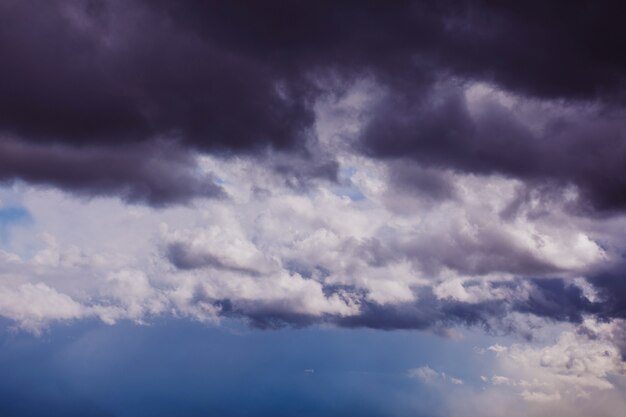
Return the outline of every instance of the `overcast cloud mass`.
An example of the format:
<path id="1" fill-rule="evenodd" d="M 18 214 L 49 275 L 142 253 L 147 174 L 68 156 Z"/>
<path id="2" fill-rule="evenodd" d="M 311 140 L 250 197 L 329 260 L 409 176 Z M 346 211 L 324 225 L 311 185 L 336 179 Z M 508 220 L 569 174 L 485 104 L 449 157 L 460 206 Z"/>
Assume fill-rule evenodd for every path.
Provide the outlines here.
<path id="1" fill-rule="evenodd" d="M 2 0 L 0 10 L 0 364 L 10 370 L 0 377 L 1 416 L 61 415 L 128 416 L 194 415 L 551 416 L 624 416 L 626 387 L 626 40 L 621 2 L 353 1 L 242 1 Z M 123 368 L 141 351 L 148 357 L 126 376 Z M 189 391 L 179 391 L 167 375 L 189 382 Z M 150 360 L 165 363 L 155 380 Z M 224 365 L 229 354 L 245 367 Z M 69 387 L 66 394 L 50 390 L 56 383 Z M 249 393 L 268 383 L 261 398 Z M 245 408 L 234 399 L 249 398 Z M 27 397 L 46 406 L 28 405 Z M 44 376 L 35 384 L 32 371 Z"/>

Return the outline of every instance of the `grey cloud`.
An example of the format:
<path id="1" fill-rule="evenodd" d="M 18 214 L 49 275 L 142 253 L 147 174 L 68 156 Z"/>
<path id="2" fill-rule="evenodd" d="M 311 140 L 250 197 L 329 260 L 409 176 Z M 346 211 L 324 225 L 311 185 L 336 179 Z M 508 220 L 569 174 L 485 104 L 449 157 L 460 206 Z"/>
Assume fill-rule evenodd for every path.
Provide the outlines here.
<path id="1" fill-rule="evenodd" d="M 401 160 L 394 163 L 389 163 L 390 173 L 390 183 L 393 188 L 392 193 L 410 193 L 427 200 L 441 201 L 453 199 L 457 196 L 457 190 L 453 182 L 446 173 L 433 169 L 428 169 L 415 163 L 405 160 Z"/>
<path id="2" fill-rule="evenodd" d="M 580 190 L 579 212 L 612 214 L 626 208 L 626 181 L 622 171 L 623 161 L 626 154 L 626 134 L 620 120 L 621 110 L 617 113 L 604 109 L 593 111 L 579 109 L 573 117 L 555 116 L 540 132 L 536 132 L 510 110 L 495 102 L 483 106 L 477 114 L 472 114 L 462 88 L 455 85 L 396 96 L 392 94 L 378 103 L 357 147 L 368 155 L 391 160 L 412 161 L 425 167 L 450 169 L 457 172 L 485 175 L 498 174 L 523 180 L 529 185 L 555 190 L 573 184 Z"/>
<path id="3" fill-rule="evenodd" d="M 50 2 L 6 1 L 0 7 L 0 60 L 4 63 L 0 89 L 0 132 L 19 141 L 72 147 L 151 144 L 163 137 L 176 140 L 186 149 L 223 155 L 266 155 L 268 149 L 300 155 L 314 142 L 315 102 L 326 93 L 344 88 L 355 80 L 370 77 L 390 94 L 370 115 L 372 119 L 359 143 L 368 156 L 383 158 L 404 158 L 424 166 L 482 174 L 498 173 L 535 184 L 550 180 L 578 185 L 591 211 L 614 212 L 626 208 L 623 174 L 624 137 L 619 118 L 623 112 L 626 59 L 619 1 L 595 5 L 565 2 L 513 3 L 406 1 L 383 4 L 379 2 L 243 2 L 55 0 Z M 434 87 L 452 80 L 461 83 L 483 81 L 533 100 L 561 100 L 565 105 L 599 103 L 607 110 L 594 120 L 562 121 L 554 115 L 551 130 L 539 136 L 532 134 L 510 114 L 494 107 L 479 120 L 470 117 L 458 92 Z M 309 176 L 336 179 L 336 163 L 315 156 L 306 169 L 283 163 L 276 165 L 297 186 Z M 399 170 L 395 182 L 442 199 L 450 196 L 451 187 L 429 174 L 417 175 Z M 6 174 L 30 181 L 30 177 L 17 170 Z"/>
<path id="4" fill-rule="evenodd" d="M 196 197 L 226 197 L 225 193 L 208 175 L 200 173 L 193 157 L 172 144 L 163 143 L 157 146 L 132 145 L 114 148 L 76 148 L 64 146 L 38 145 L 31 145 L 11 140 L 5 140 L 0 143 L 0 180 L 9 181 L 21 179 L 36 185 L 53 186 L 85 196 L 107 195 L 118 196 L 129 202 L 138 203 L 146 203 L 156 206 L 163 206 L 178 202 L 188 202 Z"/>
<path id="5" fill-rule="evenodd" d="M 422 288 L 418 293 L 418 301 L 411 303 L 381 305 L 363 300 L 361 314 L 338 319 L 337 323 L 342 326 L 353 327 L 368 327 L 386 329 L 443 329 L 458 325 L 479 327 L 489 332 L 498 333 L 523 332 L 510 317 L 511 313 L 518 312 L 557 322 L 582 323 L 582 314 L 592 314 L 601 310 L 601 306 L 588 300 L 577 287 L 557 278 L 521 279 L 510 281 L 496 281 L 488 284 L 493 287 L 507 286 L 510 294 L 505 298 L 488 300 L 475 303 L 470 303 L 447 298 L 442 299 L 435 297 L 430 287 Z"/>
<path id="6" fill-rule="evenodd" d="M 458 325 L 477 326 L 491 332 L 515 332 L 519 330 L 509 318 L 511 313 L 516 312 L 527 314 L 556 322 L 582 323 L 585 314 L 604 320 L 623 318 L 620 312 L 615 310 L 613 303 L 619 300 L 618 296 L 595 301 L 588 299 L 579 287 L 562 278 L 539 278 L 529 279 L 519 278 L 512 281 L 496 281 L 488 284 L 495 287 L 506 286 L 510 295 L 503 299 L 494 299 L 476 303 L 470 303 L 447 299 L 437 299 L 428 288 L 420 290 L 416 303 L 405 303 L 393 305 L 381 305 L 366 301 L 361 302 L 361 314 L 338 319 L 337 323 L 342 326 L 369 327 L 387 329 L 433 329 Z M 615 342 L 620 343 L 621 338 Z"/>
<path id="7" fill-rule="evenodd" d="M 598 293 L 603 305 L 602 314 L 609 318 L 626 318 L 626 264 L 623 260 L 612 265 L 608 265 L 587 278 L 590 283 Z"/>
<path id="8" fill-rule="evenodd" d="M 523 313 L 527 313 L 557 321 L 580 323 L 583 319 L 583 315 L 588 314 L 598 314 L 603 308 L 600 304 L 589 300 L 578 286 L 573 285 L 562 279 L 554 278 L 547 279 L 533 279 L 530 281 L 532 285 L 527 298 L 516 301 L 514 308 L 515 310 Z"/>
<path id="9" fill-rule="evenodd" d="M 626 361 L 626 325 L 623 321 L 616 330 L 613 341 L 620 350 L 623 361 Z"/>
<path id="10" fill-rule="evenodd" d="M 472 233 L 463 230 L 461 221 L 446 230 L 433 231 L 431 235 L 427 234 L 397 239 L 390 244 L 394 251 L 415 263 L 428 274 L 437 274 L 445 267 L 466 275 L 482 275 L 490 273 L 509 273 L 528 276 L 537 275 L 545 275 L 559 272 L 560 268 L 553 262 L 547 259 L 542 259 L 528 248 L 521 245 L 499 227 L 489 224 L 474 223 Z"/>
<path id="11" fill-rule="evenodd" d="M 166 251 L 167 258 L 176 268 L 184 270 L 189 270 L 205 268 L 213 268 L 219 270 L 241 273 L 246 275 L 259 276 L 260 272 L 254 269 L 249 268 L 236 265 L 223 258 L 218 255 L 213 254 L 209 251 L 195 251 L 187 246 L 183 243 L 178 242 L 169 244 Z"/>
<path id="12" fill-rule="evenodd" d="M 487 284 L 494 287 L 506 286 L 508 290 L 508 296 L 473 303 L 435 296 L 430 286 L 416 289 L 417 300 L 413 302 L 379 304 L 368 299 L 366 291 L 355 286 L 335 285 L 324 285 L 325 296 L 339 295 L 358 302 L 359 314 L 343 316 L 328 314 L 317 316 L 298 312 L 288 303 L 230 299 L 209 299 L 206 295 L 195 298 L 196 302 L 209 302 L 220 308 L 220 315 L 244 319 L 252 326 L 265 329 L 289 326 L 301 327 L 316 324 L 329 324 L 347 328 L 360 327 L 388 330 L 402 329 L 431 330 L 439 333 L 456 326 L 478 327 L 490 333 L 501 334 L 517 333 L 528 338 L 534 337 L 511 318 L 511 313 L 521 313 L 554 322 L 582 323 L 584 315 L 593 315 L 610 319 L 603 314 L 608 311 L 601 302 L 592 301 L 584 296 L 580 288 L 560 278 L 547 278 L 525 279 L 520 278 L 512 281 L 497 281 Z"/>
<path id="13" fill-rule="evenodd" d="M 172 25 L 168 16 L 138 2 L 92 1 L 59 1 L 38 4 L 31 2 L 8 2 L 3 4 L 0 37 L 0 56 L 4 64 L 4 74 L 0 89 L 3 98 L 0 102 L 0 129 L 24 140 L 73 144 L 98 144 L 125 143 L 150 140 L 163 135 L 174 137 L 196 148 L 228 151 L 260 148 L 271 145 L 280 148 L 289 147 L 303 126 L 310 124 L 312 117 L 301 96 L 286 83 L 278 88 L 280 77 L 265 63 L 202 39 Z"/>
<path id="14" fill-rule="evenodd" d="M 278 1 L 261 5 L 251 2 L 244 6 L 214 2 L 160 2 L 161 7 L 171 13 L 181 26 L 235 49 L 257 57 L 268 56 L 280 65 L 294 71 L 310 68 L 333 68 L 338 71 L 371 72 L 387 82 L 401 86 L 416 81 L 431 81 L 435 73 L 447 72 L 466 78 L 497 82 L 506 88 L 537 96 L 575 99 L 610 95 L 619 96 L 624 86 L 623 29 L 618 18 L 619 2 L 611 1 L 592 5 L 561 2 L 519 4 L 510 2 L 494 4 L 477 1 L 426 1 L 402 1 L 384 5 L 376 1 L 318 2 L 293 3 Z"/>

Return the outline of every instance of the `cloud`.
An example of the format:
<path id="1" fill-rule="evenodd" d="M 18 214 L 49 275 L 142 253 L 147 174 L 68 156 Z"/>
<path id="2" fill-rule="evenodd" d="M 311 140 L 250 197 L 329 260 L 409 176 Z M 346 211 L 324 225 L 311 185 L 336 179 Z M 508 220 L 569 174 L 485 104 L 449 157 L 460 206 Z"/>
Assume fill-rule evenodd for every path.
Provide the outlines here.
<path id="1" fill-rule="evenodd" d="M 582 327 L 594 329 L 592 338 L 587 333 L 570 329 L 562 331 L 553 343 L 542 346 L 534 346 L 515 344 L 506 348 L 500 346 L 496 349 L 488 348 L 495 353 L 501 370 L 505 375 L 497 375 L 482 379 L 495 386 L 508 387 L 518 393 L 524 400 L 534 402 L 555 402 L 566 398 L 571 401 L 576 398 L 588 397 L 598 391 L 614 390 L 613 379 L 625 373 L 626 368 L 618 349 L 612 342 L 613 335 L 622 322 L 604 323 L 586 320 Z"/>
<path id="2" fill-rule="evenodd" d="M 97 317 L 110 324 L 125 319 L 141 323 L 164 314 L 215 323 L 223 317 L 236 317 L 262 328 L 316 324 L 384 329 L 429 329 L 444 335 L 453 326 L 478 326 L 494 333 L 517 332 L 530 339 L 535 325 L 558 322 L 581 324 L 589 316 L 609 321 L 624 318 L 620 282 L 622 243 L 619 236 L 621 207 L 623 134 L 617 82 L 590 78 L 580 85 L 568 81 L 551 89 L 551 74 L 533 75 L 483 56 L 484 52 L 464 42 L 476 36 L 496 51 L 509 44 L 505 33 L 526 33 L 537 17 L 531 7 L 524 16 L 510 15 L 507 9 L 475 5 L 471 16 L 461 17 L 459 6 L 392 5 L 382 15 L 377 5 L 303 6 L 310 11 L 283 23 L 286 36 L 277 36 L 266 24 L 272 18 L 262 10 L 237 32 L 243 16 L 233 6 L 105 2 L 57 1 L 32 11 L 26 2 L 0 6 L 13 18 L 2 28 L 4 39 L 17 38 L 3 88 L 9 92 L 0 124 L 4 140 L 0 146 L 0 178 L 23 198 L 34 221 L 3 249 L 7 293 L 22 294 L 25 285 L 42 285 L 76 303 L 79 313 L 66 315 L 43 309 L 36 321 L 25 303 L 3 313 L 27 329 L 39 328 L 49 321 Z M 50 36 L 41 42 L 26 27 L 27 19 L 41 20 L 41 32 Z M 48 191 L 51 186 L 88 199 L 78 200 Z M 481 56 L 484 68 L 459 64 Z M 141 203 L 161 209 L 126 208 L 125 203 Z M 347 18 L 340 28 L 331 17 L 340 12 Z M 55 45 L 59 59 L 52 60 L 45 45 Z M 489 31 L 477 23 L 498 17 Z M 375 42 L 371 34 L 385 31 L 390 37 Z M 35 52 L 40 53 L 41 67 L 31 66 Z M 513 59 L 527 50 L 505 51 Z M 359 35 L 374 42 L 365 49 Z M 276 10 L 292 11 L 289 5 L 276 5 Z M 57 79 L 43 77 L 43 67 Z M 548 36 L 540 26 L 538 40 Z"/>
<path id="3" fill-rule="evenodd" d="M 272 145 L 279 147 L 290 146 L 300 128 L 310 122 L 311 116 L 300 94 L 287 82 L 279 88 L 280 75 L 265 62 L 216 42 L 203 39 L 172 23 L 167 13 L 145 3 L 135 2 L 122 5 L 114 2 L 55 1 L 36 8 L 31 2 L 3 4 L 2 61 L 6 63 L 6 78 L 2 85 L 3 95 L 1 129 L 24 140 L 71 145 L 129 144 L 152 139 L 164 135 L 178 137 L 184 142 L 200 148 L 246 149 Z M 30 29 L 35 21 L 39 29 L 36 33 Z"/>
<path id="4" fill-rule="evenodd" d="M 363 184 L 364 200 L 353 200 L 335 192 L 331 183 L 318 181 L 305 190 L 290 186 L 272 166 L 252 164 L 249 159 L 227 160 L 217 157 L 203 157 L 197 169 L 223 179 L 219 187 L 228 198 L 199 201 L 192 207 L 139 208 L 128 210 L 123 203 L 108 199 L 80 200 L 37 188 L 22 188 L 22 203 L 34 219 L 15 242 L 9 240 L 4 265 L 12 292 L 24 284 L 42 282 L 83 306 L 85 317 L 98 317 L 109 324 L 123 319 L 143 323 L 165 314 L 216 323 L 222 317 L 236 317 L 261 328 L 318 324 L 383 329 L 428 329 L 445 335 L 454 326 L 477 326 L 496 333 L 516 331 L 530 338 L 533 332 L 520 317 L 532 317 L 537 323 L 559 321 L 581 323 L 587 314 L 610 319 L 617 316 L 591 278 L 614 254 L 614 249 L 601 247 L 579 220 L 556 203 L 554 213 L 534 218 L 524 206 L 513 221 L 500 215 L 516 196 L 516 185 L 507 179 L 450 174 L 459 190 L 458 197 L 439 204 L 425 204 L 419 213 L 396 214 L 388 204 L 388 194 L 396 186 L 385 182 L 386 170 L 368 171 L 369 181 L 382 181 L 375 189 Z M 355 166 L 352 178 L 359 182 L 363 171 Z M 410 194 L 418 204 L 429 196 Z"/>
<path id="5" fill-rule="evenodd" d="M 432 385 L 456 385 L 460 400 L 450 407 L 450 415 L 471 415 L 473 396 L 494 406 L 480 415 L 502 415 L 504 410 L 527 415 L 592 415 L 583 399 L 594 394 L 618 406 L 626 353 L 623 217 L 626 209 L 625 46 L 618 2 L 590 5 L 429 1 L 373 2 L 243 2 L 54 0 L 44 3 L 8 0 L 0 5 L 0 199 L 1 207 L 22 207 L 29 220 L 0 229 L 0 315 L 21 329 L 39 334 L 53 323 L 97 319 L 110 325 L 126 320 L 139 324 L 172 318 L 215 324 L 232 318 L 262 329 L 309 326 L 382 329 L 420 329 L 449 337 L 463 326 L 517 339 L 492 345 L 484 351 L 497 365 L 477 391 L 465 373 L 462 380 L 425 366 L 407 371 L 409 376 Z M 541 339 L 545 330 L 555 333 L 554 341 Z"/>
<path id="6" fill-rule="evenodd" d="M 625 133 L 620 122 L 622 109 L 607 109 L 594 103 L 564 105 L 557 102 L 547 102 L 509 94 L 499 94 L 498 87 L 469 86 L 446 82 L 442 85 L 403 94 L 390 91 L 370 110 L 371 116 L 356 147 L 370 156 L 389 159 L 392 165 L 413 163 L 426 168 L 440 168 L 483 175 L 498 174 L 522 180 L 530 187 L 538 187 L 551 195 L 558 196 L 560 191 L 553 184 L 564 186 L 573 185 L 580 191 L 577 211 L 613 213 L 623 210 L 626 204 L 622 199 L 625 186 L 619 171 L 626 146 Z M 417 186 L 423 182 L 416 176 L 412 181 Z"/>
<path id="7" fill-rule="evenodd" d="M 417 378 L 425 382 L 432 382 L 440 377 L 439 373 L 435 371 L 431 368 L 427 366 L 422 366 L 424 367 L 414 368 L 409 370 L 408 373 L 409 377 Z"/>
<path id="8" fill-rule="evenodd" d="M 175 203 L 188 202 L 197 197 L 219 198 L 225 196 L 223 191 L 211 176 L 200 172 L 192 155 L 171 144 L 162 144 L 155 146 L 136 145 L 119 148 L 88 148 L 79 149 L 62 146 L 28 144 L 13 140 L 3 140 L 0 146 L 0 179 L 9 182 L 19 179 L 41 186 L 54 186 L 87 197 L 107 195 L 119 197 L 131 203 L 145 203 L 156 206 L 163 206 Z"/>
<path id="9" fill-rule="evenodd" d="M 11 319 L 19 323 L 22 328 L 38 333 L 51 321 L 78 319 L 86 316 L 85 308 L 68 296 L 57 291 L 43 283 L 32 284 L 26 283 L 15 289 L 4 287 L 0 288 L 0 315 Z"/>
<path id="10" fill-rule="evenodd" d="M 455 385 L 463 385 L 463 381 L 460 379 L 448 376 L 443 372 L 439 373 L 428 366 L 421 366 L 423 367 L 408 369 L 408 377 L 418 379 L 424 383 L 430 384 L 434 384 L 438 383 L 443 382 Z"/>
<path id="11" fill-rule="evenodd" d="M 20 163 L 6 164 L 2 177 L 52 186 L 87 195 L 117 195 L 129 201 L 163 205 L 214 195 L 218 191 L 210 178 L 192 178 L 180 158 L 192 166 L 195 153 L 245 157 L 271 165 L 298 188 L 310 178 L 337 179 L 337 161 L 320 151 L 317 106 L 331 96 L 342 96 L 365 79 L 373 86 L 370 106 L 357 112 L 365 126 L 348 137 L 357 151 L 387 161 L 395 186 L 443 200 L 456 196 L 449 173 L 498 174 L 520 179 L 532 188 L 553 184 L 552 192 L 571 184 L 580 192 L 579 210 L 592 214 L 613 214 L 626 208 L 621 170 L 625 141 L 621 125 L 624 63 L 615 57 L 622 48 L 613 4 L 596 6 L 524 5 L 488 5 L 477 2 L 405 2 L 383 6 L 375 2 L 291 5 L 279 1 L 260 7 L 251 1 L 244 7 L 212 3 L 133 2 L 56 0 L 37 7 L 31 2 L 10 2 L 3 5 L 0 38 L 0 59 L 4 64 L 4 80 L 0 86 L 0 134 L 14 142 L 6 152 L 18 152 Z M 179 157 L 158 151 L 163 140 L 177 142 Z M 129 152 L 148 155 L 113 159 L 111 155 Z M 176 171 L 171 177 L 161 167 L 161 163 Z M 117 175 L 105 166 L 116 166 Z"/>

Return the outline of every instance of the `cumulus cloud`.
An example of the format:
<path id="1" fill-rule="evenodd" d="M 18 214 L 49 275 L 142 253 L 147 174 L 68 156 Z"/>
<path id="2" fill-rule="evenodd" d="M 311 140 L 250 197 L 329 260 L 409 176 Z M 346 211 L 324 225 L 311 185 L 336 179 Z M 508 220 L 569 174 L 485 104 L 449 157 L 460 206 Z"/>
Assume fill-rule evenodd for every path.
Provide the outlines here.
<path id="1" fill-rule="evenodd" d="M 451 325 L 479 326 L 494 332 L 528 331 L 515 315 L 527 315 L 550 321 L 581 322 L 585 314 L 615 317 L 600 291 L 591 296 L 595 283 L 580 276 L 589 276 L 615 255 L 594 241 L 593 233 L 561 206 L 556 213 L 535 218 L 522 209 L 515 220 L 502 219 L 501 212 L 516 195 L 515 183 L 502 178 L 453 175 L 460 194 L 443 204 L 425 204 L 419 213 L 396 213 L 388 203 L 388 192 L 396 186 L 388 181 L 386 168 L 368 169 L 366 180 L 380 185 L 368 189 L 360 168 L 353 168 L 352 176 L 365 197 L 356 200 L 342 194 L 332 183 L 319 182 L 304 190 L 285 183 L 282 175 L 270 166 L 252 164 L 249 159 L 227 160 L 205 156 L 198 169 L 224 179 L 220 186 L 228 197 L 190 206 L 157 210 L 137 207 L 131 210 L 113 199 L 80 200 L 36 188 L 22 188 L 18 193 L 34 222 L 21 228 L 21 237 L 13 242 L 3 259 L 8 285 L 17 292 L 20 285 L 43 283 L 80 304 L 82 314 L 71 317 L 50 315 L 50 321 L 95 316 L 110 324 L 125 319 L 142 323 L 164 314 L 216 323 L 222 317 L 237 317 L 261 328 L 319 323 L 348 327 L 431 329 L 444 334 Z M 7 315 L 27 327 L 27 322 L 15 314 Z M 410 196 L 419 204 L 421 195 Z"/>
<path id="2" fill-rule="evenodd" d="M 86 315 L 82 306 L 70 297 L 40 282 L 36 284 L 26 283 L 15 289 L 9 288 L 0 288 L 0 315 L 11 319 L 19 323 L 23 328 L 37 333 L 41 331 L 42 327 L 55 320 L 68 320 L 80 318 Z"/>
<path id="3" fill-rule="evenodd" d="M 517 344 L 507 347 L 496 345 L 488 349 L 495 353 L 501 369 L 507 376 L 494 374 L 491 378 L 483 377 L 483 381 L 498 386 L 510 387 L 526 400 L 533 402 L 543 402 L 558 401 L 566 397 L 571 400 L 577 398 L 587 398 L 598 391 L 614 389 L 613 378 L 623 376 L 626 372 L 626 365 L 622 360 L 618 347 L 611 341 L 622 322 L 604 323 L 588 319 L 577 329 L 561 331 L 554 343 L 543 346 L 534 346 Z"/>

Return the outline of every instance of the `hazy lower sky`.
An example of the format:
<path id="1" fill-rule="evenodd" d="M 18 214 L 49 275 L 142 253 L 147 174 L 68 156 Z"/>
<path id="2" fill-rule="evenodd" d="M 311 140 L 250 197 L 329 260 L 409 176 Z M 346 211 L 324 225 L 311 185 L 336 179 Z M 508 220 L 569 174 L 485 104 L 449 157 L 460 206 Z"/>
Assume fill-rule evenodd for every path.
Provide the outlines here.
<path id="1" fill-rule="evenodd" d="M 620 2 L 342 1 L 283 1 L 3 0 L 0 9 L 0 416 L 348 416 L 623 417 L 626 405 L 626 42 Z"/>

